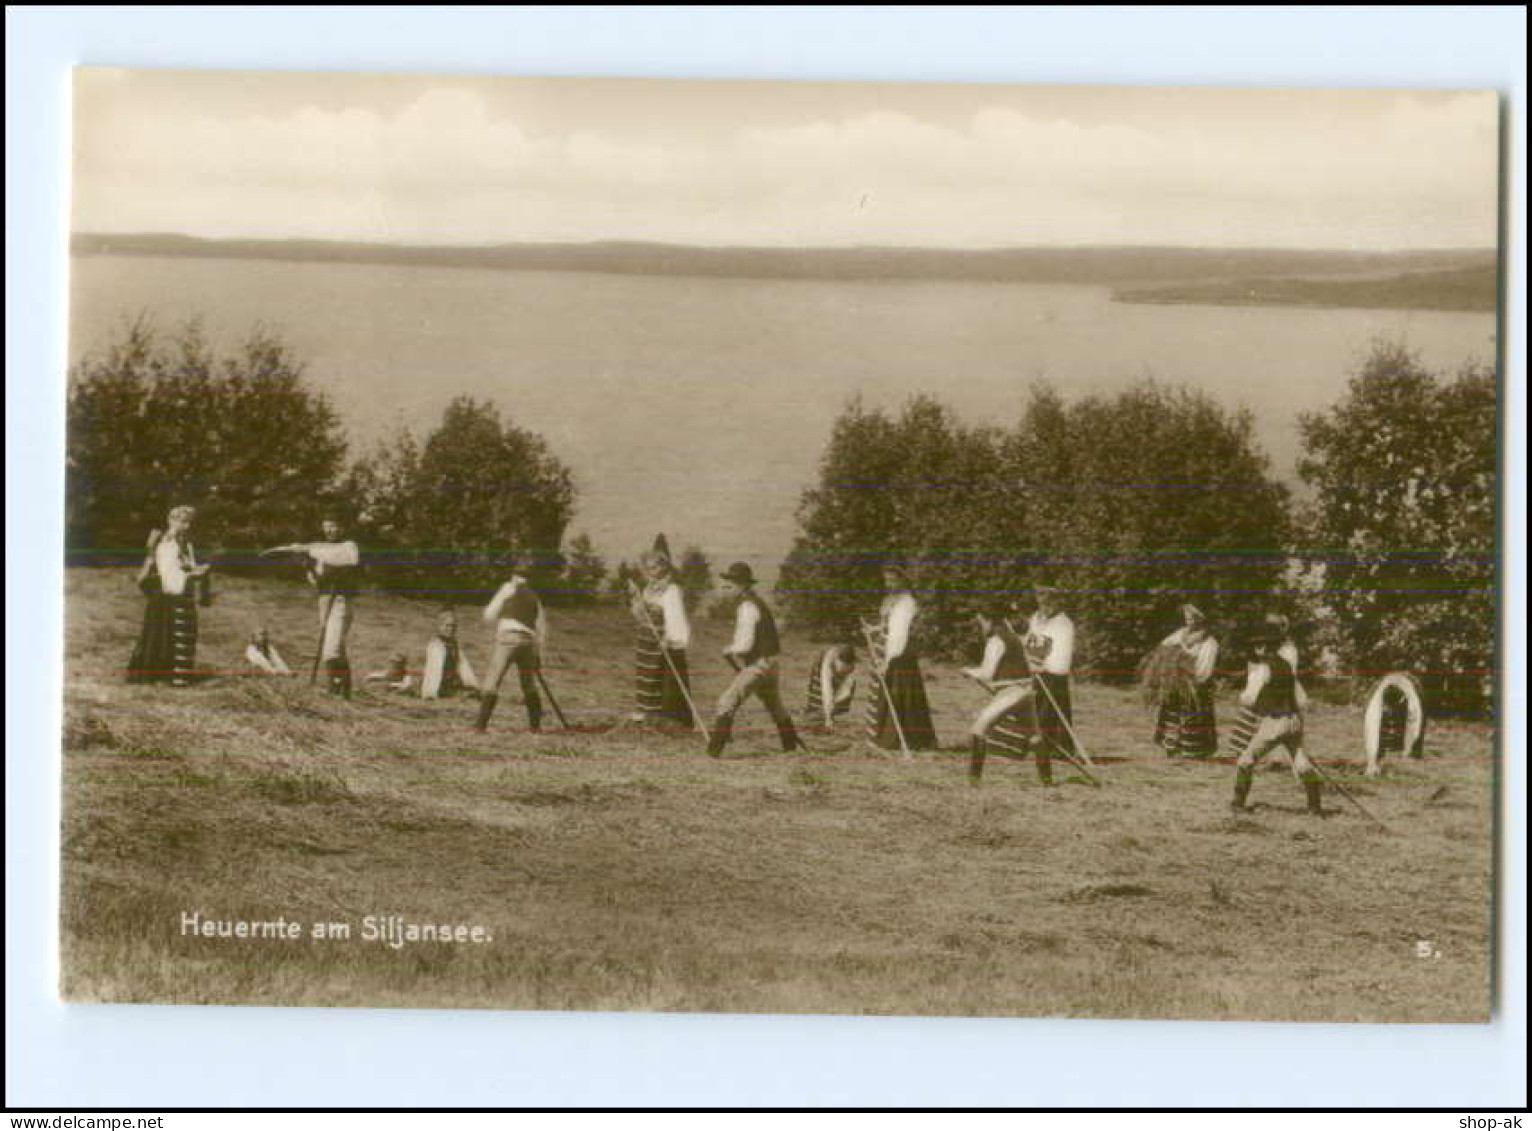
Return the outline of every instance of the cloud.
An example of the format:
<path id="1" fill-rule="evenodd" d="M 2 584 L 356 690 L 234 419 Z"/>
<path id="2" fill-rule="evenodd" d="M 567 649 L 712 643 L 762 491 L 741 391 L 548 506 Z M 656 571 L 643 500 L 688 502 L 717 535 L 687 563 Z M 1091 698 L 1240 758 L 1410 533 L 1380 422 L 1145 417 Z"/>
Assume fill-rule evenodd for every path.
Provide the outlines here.
<path id="1" fill-rule="evenodd" d="M 1488 95 L 1430 100 L 1399 94 L 1359 127 L 1357 115 L 1295 114 L 1291 122 L 1219 112 L 1219 95 L 1209 91 L 1209 114 L 1145 126 L 1037 115 L 1002 106 L 978 107 L 967 121 L 933 122 L 890 110 L 736 130 L 722 139 L 687 130 L 685 120 L 641 136 L 597 128 L 540 134 L 475 91 L 446 87 L 426 91 L 391 116 L 369 109 L 307 107 L 287 115 L 226 115 L 183 105 L 168 113 L 135 114 L 130 103 L 95 105 L 79 119 L 75 226 L 82 230 L 170 230 L 197 234 L 457 242 L 631 238 L 744 244 L 883 243 L 966 246 L 1094 242 L 1379 246 L 1487 245 L 1494 242 L 1497 150 L 1494 100 Z"/>

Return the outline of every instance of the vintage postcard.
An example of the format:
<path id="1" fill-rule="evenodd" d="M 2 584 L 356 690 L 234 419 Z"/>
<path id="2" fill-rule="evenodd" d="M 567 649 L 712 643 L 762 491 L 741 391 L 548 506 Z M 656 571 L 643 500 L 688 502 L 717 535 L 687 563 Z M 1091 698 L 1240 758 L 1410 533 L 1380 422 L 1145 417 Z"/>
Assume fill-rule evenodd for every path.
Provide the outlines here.
<path id="1" fill-rule="evenodd" d="M 1492 92 L 658 81 L 80 68 L 74 81 L 60 992 L 76 1001 L 1237 1020 L 1476 1022 L 1492 1014 L 1498 756 L 1499 103 Z"/>

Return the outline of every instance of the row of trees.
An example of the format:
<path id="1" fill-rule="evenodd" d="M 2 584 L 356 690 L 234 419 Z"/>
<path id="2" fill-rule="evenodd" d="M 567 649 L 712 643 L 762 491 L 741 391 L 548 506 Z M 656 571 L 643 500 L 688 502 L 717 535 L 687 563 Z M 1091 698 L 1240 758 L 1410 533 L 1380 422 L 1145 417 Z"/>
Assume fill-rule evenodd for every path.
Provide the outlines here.
<path id="1" fill-rule="evenodd" d="M 1204 395 L 1145 383 L 1114 398 L 1091 397 L 1068 403 L 1053 389 L 1036 389 L 1015 427 L 968 426 L 931 398 L 917 398 L 896 417 L 854 402 L 837 420 L 816 487 L 805 493 L 798 512 L 801 533 L 783 569 L 778 594 L 800 618 L 838 634 L 857 635 L 857 618 L 877 603 L 883 561 L 902 558 L 926 598 L 925 647 L 948 652 L 971 636 L 971 615 L 993 605 L 1030 613 L 1026 589 L 1043 581 L 1063 588 L 1081 632 L 1076 655 L 1100 677 L 1127 677 L 1182 600 L 1240 617 L 1268 608 L 1285 572 L 1289 499 L 1255 446 L 1249 414 L 1225 412 Z"/>
<path id="2" fill-rule="evenodd" d="M 895 415 L 854 402 L 837 419 L 816 483 L 800 499 L 798 537 L 783 568 L 777 592 L 792 614 L 827 636 L 857 639 L 858 619 L 877 604 L 884 561 L 903 561 L 924 598 L 924 648 L 949 653 L 971 638 L 971 614 L 996 605 L 1027 615 L 1031 585 L 1051 582 L 1064 590 L 1078 627 L 1077 663 L 1104 679 L 1130 679 L 1146 650 L 1177 622 L 1180 603 L 1193 602 L 1214 618 L 1237 658 L 1242 629 L 1276 610 L 1294 619 L 1310 657 L 1326 652 L 1364 685 L 1389 669 L 1414 670 L 1437 709 L 1481 712 L 1489 703 L 1495 662 L 1497 390 L 1493 371 L 1471 367 L 1450 378 L 1431 374 L 1402 346 L 1379 343 L 1335 407 L 1300 419 L 1305 454 L 1299 470 L 1310 496 L 1298 502 L 1273 476 L 1246 412 L 1229 412 L 1204 394 L 1147 382 L 1114 396 L 1066 401 L 1055 389 L 1037 388 L 1014 426 L 967 425 L 932 397 L 916 398 Z"/>
<path id="3" fill-rule="evenodd" d="M 577 497 L 572 473 L 535 433 L 502 419 L 493 404 L 457 397 L 423 440 L 403 427 L 352 462 L 337 415 L 326 397 L 305 383 L 302 365 L 279 339 L 259 327 L 219 359 L 196 321 L 166 335 L 141 316 L 103 354 L 87 358 L 71 374 L 68 405 L 66 550 L 71 563 L 119 563 L 138 559 L 146 531 L 162 526 L 169 505 L 193 499 L 200 509 L 199 528 L 222 569 L 249 572 L 281 571 L 284 563 L 257 559 L 258 548 L 306 536 L 330 513 L 343 518 L 366 547 L 371 582 L 393 592 L 432 599 L 476 600 L 503 580 L 503 563 L 513 551 L 531 552 L 540 587 L 556 603 L 587 603 L 624 596 L 637 571 L 624 561 L 613 574 L 586 533 L 564 540 Z M 696 608 L 713 587 L 712 564 L 701 548 L 690 546 L 677 563 L 689 607 Z"/>
<path id="4" fill-rule="evenodd" d="M 167 337 L 141 316 L 102 355 L 86 359 L 72 372 L 68 395 L 66 451 L 66 548 L 71 561 L 115 561 L 142 555 L 145 533 L 163 525 L 169 504 L 197 499 L 205 529 L 218 530 L 230 546 L 249 547 L 315 527 L 345 466 L 346 442 L 332 405 L 303 382 L 301 366 L 278 338 L 258 328 L 223 358 L 216 358 L 196 322 Z"/>
<path id="5" fill-rule="evenodd" d="M 587 536 L 576 538 L 560 552 L 576 498 L 572 473 L 536 434 L 501 420 L 494 406 L 460 396 L 449 405 L 439 425 L 421 441 L 404 430 L 353 462 L 338 417 L 328 399 L 305 382 L 302 365 L 279 339 L 259 327 L 220 359 L 195 321 L 168 335 L 141 316 L 104 353 L 83 360 L 71 373 L 67 413 L 66 482 L 66 558 L 73 563 L 113 563 L 138 559 L 146 532 L 163 525 L 170 504 L 195 501 L 205 547 L 222 569 L 257 572 L 284 568 L 256 558 L 258 548 L 311 535 L 328 513 L 346 520 L 366 546 L 373 582 L 397 592 L 435 598 L 476 598 L 503 580 L 503 561 L 513 550 L 531 551 L 553 599 L 594 600 L 602 591 L 607 569 Z"/>
<path id="6" fill-rule="evenodd" d="M 1025 589 L 1042 580 L 1064 588 L 1080 630 L 1078 661 L 1101 678 L 1124 679 L 1188 600 L 1231 628 L 1279 608 L 1310 628 L 1309 655 L 1325 647 L 1358 674 L 1404 667 L 1421 675 L 1436 705 L 1479 710 L 1486 704 L 1495 663 L 1497 390 L 1493 371 L 1469 368 L 1450 378 L 1428 372 L 1402 346 L 1378 345 L 1331 410 L 1301 417 L 1307 498 L 1296 504 L 1255 441 L 1250 413 L 1229 411 L 1204 394 L 1147 382 L 1116 395 L 1067 400 L 1054 388 L 1037 388 L 1013 424 L 967 424 L 934 397 L 918 397 L 893 414 L 853 401 L 837 419 L 814 485 L 797 508 L 800 532 L 782 568 L 777 592 L 789 616 L 824 638 L 858 638 L 858 619 L 877 604 L 884 561 L 903 560 L 926 599 L 922 646 L 949 654 L 968 641 L 972 613 L 997 604 L 1028 612 Z M 577 494 L 572 474 L 538 435 L 502 419 L 492 405 L 460 396 L 424 438 L 402 430 L 353 462 L 331 403 L 304 382 L 302 366 L 279 339 L 259 329 L 218 358 L 195 323 L 166 336 L 140 317 L 106 353 L 85 360 L 72 372 L 68 407 L 66 548 L 71 562 L 132 561 L 170 503 L 195 499 L 227 569 L 258 568 L 253 550 L 315 530 L 322 515 L 339 511 L 367 546 L 376 585 L 422 597 L 474 600 L 500 581 L 510 551 L 534 551 L 541 585 L 555 601 L 580 602 L 622 595 L 634 570 L 624 561 L 611 573 L 587 535 L 564 542 Z M 682 584 L 694 609 L 712 588 L 712 563 L 691 546 L 679 561 Z"/>

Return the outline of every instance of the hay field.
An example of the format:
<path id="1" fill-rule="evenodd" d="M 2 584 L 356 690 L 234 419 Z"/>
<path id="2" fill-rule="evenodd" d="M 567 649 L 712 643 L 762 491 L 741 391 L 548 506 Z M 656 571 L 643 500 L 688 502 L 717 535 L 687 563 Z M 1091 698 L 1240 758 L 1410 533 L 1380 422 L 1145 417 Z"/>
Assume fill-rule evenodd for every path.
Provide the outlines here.
<path id="1" fill-rule="evenodd" d="M 630 629 L 622 609 L 555 610 L 546 672 L 576 731 L 527 735 L 512 678 L 490 734 L 471 731 L 474 702 L 432 703 L 371 690 L 340 702 L 305 685 L 314 605 L 301 587 L 220 578 L 216 605 L 204 611 L 200 659 L 232 669 L 252 624 L 264 621 L 301 676 L 287 681 L 229 675 L 192 690 L 128 687 L 120 678 L 142 611 L 128 572 L 68 571 L 62 850 L 62 994 L 72 1000 L 550 1009 L 669 1010 L 1417 1022 L 1487 1020 L 1491 999 L 1493 744 L 1488 728 L 1436 725 L 1424 761 L 1393 760 L 1384 779 L 1362 779 L 1360 710 L 1321 705 L 1310 718 L 1310 751 L 1390 826 L 1379 830 L 1331 791 L 1325 821 L 1305 816 L 1300 788 L 1286 771 L 1258 775 L 1249 816 L 1230 814 L 1231 766 L 1167 761 L 1149 746 L 1150 721 L 1133 693 L 1077 684 L 1081 738 L 1102 764 L 1102 790 L 1072 780 L 1045 791 L 1030 764 L 991 758 L 982 789 L 967 787 L 963 733 L 979 694 L 948 666 L 926 665 L 944 751 L 903 762 L 855 747 L 833 754 L 783 756 L 758 705 L 746 707 L 728 758 L 708 760 L 696 738 L 653 735 L 619 724 L 629 707 Z M 372 595 L 362 601 L 350 649 L 359 672 L 381 665 L 395 647 L 420 655 L 434 620 L 429 607 Z M 368 917 L 480 928 L 481 941 L 403 943 L 363 938 Z M 699 619 L 691 658 L 701 703 L 722 691 L 724 626 Z M 300 923 L 299 939 L 201 937 L 183 930 L 188 914 L 207 920 Z M 784 686 L 797 705 L 813 645 L 788 629 Z M 478 663 L 487 655 L 477 623 L 463 615 L 463 638 Z"/>

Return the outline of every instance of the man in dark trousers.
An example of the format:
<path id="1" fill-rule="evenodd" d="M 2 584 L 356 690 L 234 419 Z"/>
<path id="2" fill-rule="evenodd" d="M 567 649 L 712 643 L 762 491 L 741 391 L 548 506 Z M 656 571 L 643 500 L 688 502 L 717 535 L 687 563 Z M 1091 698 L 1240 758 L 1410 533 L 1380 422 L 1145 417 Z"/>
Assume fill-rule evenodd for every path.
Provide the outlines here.
<path id="1" fill-rule="evenodd" d="M 1256 729 L 1248 745 L 1238 758 L 1232 808 L 1243 813 L 1253 781 L 1256 762 L 1275 747 L 1282 746 L 1291 753 L 1293 772 L 1304 787 L 1309 814 L 1322 816 L 1322 780 L 1303 750 L 1303 709 L 1305 698 L 1290 662 L 1281 653 L 1282 633 L 1274 626 L 1262 626 L 1252 642 L 1255 652 L 1247 667 L 1247 685 L 1240 697 L 1241 704 L 1252 709 L 1257 719 Z"/>
<path id="2" fill-rule="evenodd" d="M 541 653 L 546 641 L 546 620 L 541 602 L 527 579 L 528 563 L 526 556 L 518 554 L 510 560 L 511 578 L 501 586 L 482 614 L 484 621 L 494 626 L 494 647 L 481 689 L 480 707 L 475 725 L 480 732 L 487 729 L 498 699 L 498 689 L 511 665 L 516 665 L 527 714 L 529 731 L 540 732 L 542 709 L 537 680 L 540 670 Z"/>
<path id="3" fill-rule="evenodd" d="M 345 537 L 339 520 L 332 516 L 322 521 L 323 540 L 302 546 L 309 557 L 308 575 L 317 592 L 321 638 L 321 657 L 325 670 L 328 689 L 349 699 L 352 691 L 352 673 L 348 655 L 347 640 L 353 622 L 360 585 L 361 559 L 358 543 Z"/>
<path id="4" fill-rule="evenodd" d="M 970 730 L 970 761 L 969 776 L 971 784 L 978 785 L 981 780 L 989 734 L 1006 720 L 1018 726 L 1017 715 L 1023 713 L 1029 717 L 1024 729 L 1030 730 L 1032 700 L 1036 693 L 1029 671 L 1024 642 L 1006 623 L 1004 609 L 994 608 L 975 616 L 984 642 L 980 665 L 960 669 L 991 694 L 991 699 L 975 718 Z M 1045 751 L 1037 760 L 1039 777 L 1045 785 L 1051 784 L 1051 767 Z"/>
<path id="5" fill-rule="evenodd" d="M 747 697 L 753 694 L 761 700 L 776 725 L 783 751 L 791 751 L 802 748 L 790 715 L 781 701 L 778 664 L 780 644 L 773 614 L 755 592 L 753 572 L 745 562 L 735 562 L 721 576 L 727 595 L 737 598 L 735 636 L 722 654 L 736 671 L 735 678 L 720 698 L 710 735 L 708 753 L 716 758 L 723 750 L 731 736 L 734 716 Z"/>

